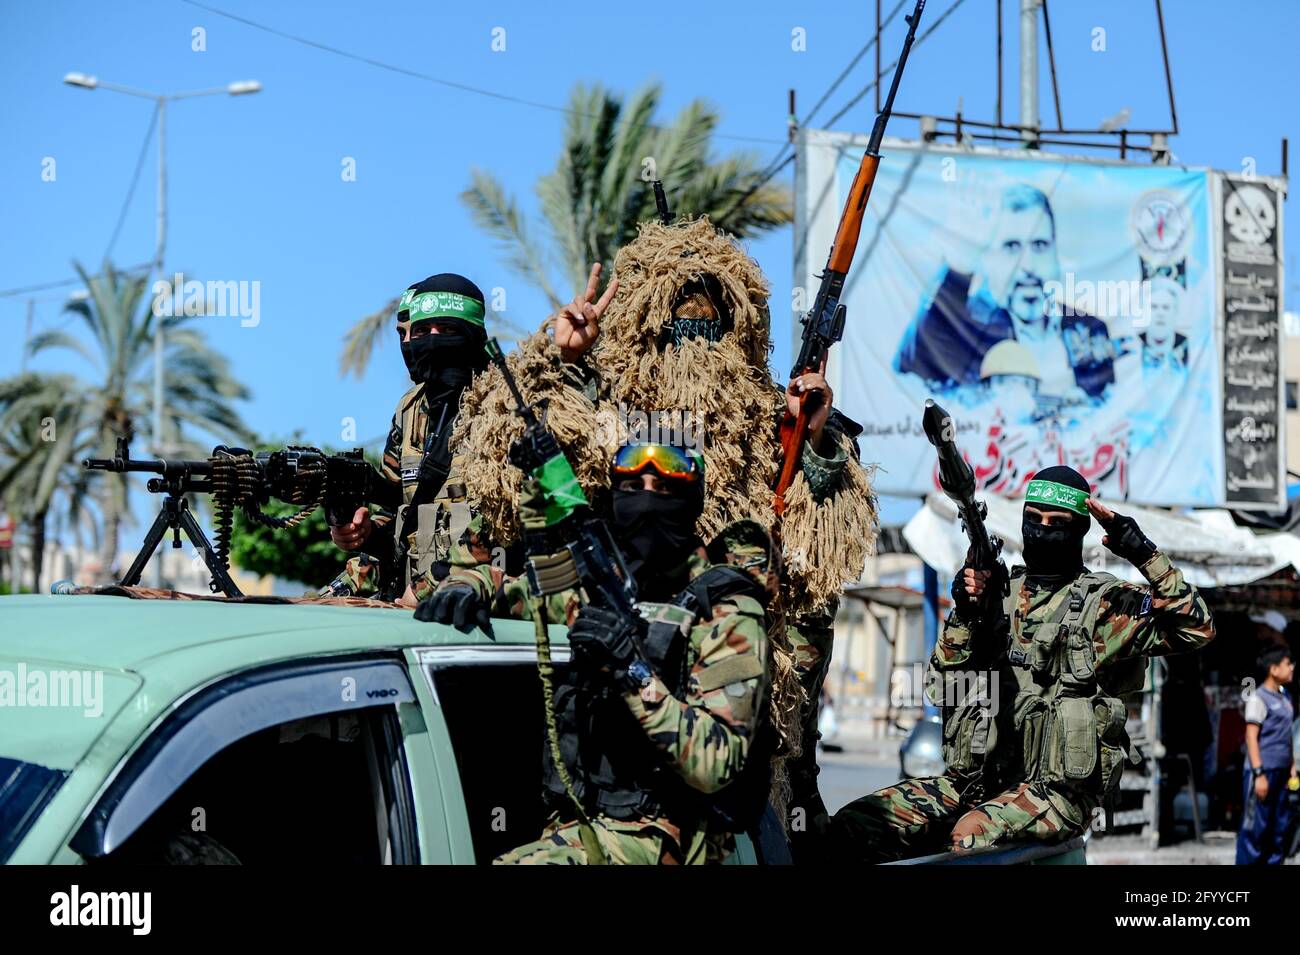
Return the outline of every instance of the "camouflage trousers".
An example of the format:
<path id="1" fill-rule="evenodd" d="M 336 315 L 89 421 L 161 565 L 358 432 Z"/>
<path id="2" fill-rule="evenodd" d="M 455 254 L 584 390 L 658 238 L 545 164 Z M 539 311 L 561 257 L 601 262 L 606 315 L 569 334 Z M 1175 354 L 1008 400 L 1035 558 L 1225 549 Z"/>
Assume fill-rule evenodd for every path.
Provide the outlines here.
<path id="1" fill-rule="evenodd" d="M 372 597 L 378 594 L 382 569 L 379 561 L 365 553 L 359 553 L 346 561 L 343 571 L 320 591 L 320 596 L 349 596 Z"/>
<path id="2" fill-rule="evenodd" d="M 818 738 L 819 700 L 831 659 L 833 632 L 829 625 L 802 621 L 796 625 L 788 625 L 786 631 L 794 659 L 795 672 L 805 692 L 805 708 L 802 720 L 802 752 L 796 759 L 787 761 L 786 767 L 791 787 L 789 833 L 792 854 L 796 864 L 821 862 L 823 844 L 830 818 L 819 791 Z M 797 811 L 801 817 L 792 817 Z"/>
<path id="3" fill-rule="evenodd" d="M 695 838 L 682 845 L 680 830 L 665 820 L 644 820 L 622 821 L 599 816 L 591 819 L 597 838 L 611 865 L 682 865 L 719 863 L 728 855 L 732 839 L 727 837 L 725 846 L 718 838 Z M 589 861 L 581 840 L 580 827 L 576 820 L 562 820 L 552 817 L 539 839 L 506 853 L 494 860 L 494 865 L 587 865 Z"/>
<path id="4" fill-rule="evenodd" d="M 341 596 L 378 597 L 381 589 L 383 567 L 378 560 L 365 553 L 359 553 L 347 561 L 342 572 L 330 583 L 319 591 L 319 596 Z M 422 601 L 436 590 L 436 581 L 432 575 L 428 574 L 414 578 L 410 587 L 416 601 Z"/>
<path id="5" fill-rule="evenodd" d="M 1084 831 L 1097 799 L 1072 789 L 1048 783 L 1019 783 L 985 801 L 963 800 L 953 777 L 946 775 L 905 781 L 861 798 L 841 809 L 831 821 L 829 836 L 835 856 L 844 861 L 879 863 L 948 850 L 969 850 L 1021 840 L 1065 841 Z"/>

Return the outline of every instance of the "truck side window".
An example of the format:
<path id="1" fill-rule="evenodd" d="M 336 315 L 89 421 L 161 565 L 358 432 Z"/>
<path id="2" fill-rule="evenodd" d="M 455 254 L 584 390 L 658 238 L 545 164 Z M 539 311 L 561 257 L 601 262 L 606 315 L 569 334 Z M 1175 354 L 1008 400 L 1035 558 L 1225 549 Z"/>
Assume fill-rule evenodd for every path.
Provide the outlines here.
<path id="1" fill-rule="evenodd" d="M 233 743 L 214 755 L 174 792 L 126 842 L 95 863 L 100 864 L 381 864 L 395 861 L 395 844 L 403 839 L 397 804 L 410 794 L 392 783 L 405 777 L 389 772 L 401 752 L 394 752 L 392 728 L 385 730 L 385 721 L 396 719 L 391 707 L 375 707 L 321 715 L 269 727 Z"/>
<path id="2" fill-rule="evenodd" d="M 476 861 L 485 865 L 501 854 L 537 838 L 548 815 L 542 800 L 542 764 L 545 729 L 541 688 L 535 663 L 510 664 L 449 665 L 434 667 L 432 674 L 452 742 L 465 798 Z"/>

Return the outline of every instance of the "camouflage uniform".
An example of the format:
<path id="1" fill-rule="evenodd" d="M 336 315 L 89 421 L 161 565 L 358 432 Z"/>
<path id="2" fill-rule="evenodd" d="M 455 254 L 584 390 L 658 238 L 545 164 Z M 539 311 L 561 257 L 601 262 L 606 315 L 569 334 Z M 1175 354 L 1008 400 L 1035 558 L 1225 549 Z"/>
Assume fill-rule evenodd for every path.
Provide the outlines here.
<path id="1" fill-rule="evenodd" d="M 789 809 L 802 812 L 803 826 L 791 829 L 789 834 L 793 847 L 811 854 L 815 849 L 807 842 L 824 834 L 830 818 L 818 789 L 817 778 L 820 772 L 817 759 L 819 699 L 831 659 L 838 600 L 833 600 L 819 610 L 787 617 L 785 631 L 797 678 L 803 691 L 803 710 L 800 721 L 802 745 L 800 756 L 785 763 L 791 789 Z M 850 461 L 850 451 L 857 467 L 857 426 L 833 409 L 823 431 L 822 450 L 832 449 L 829 456 L 823 456 L 806 441 L 801 449 L 800 467 L 814 500 L 820 502 L 835 495 Z M 566 382 L 599 407 L 602 396 L 598 378 L 586 363 L 581 361 L 564 365 Z M 480 568 L 479 573 L 491 581 L 489 568 Z M 502 577 L 498 572 L 493 590 Z M 787 555 L 787 559 L 798 560 L 797 556 Z M 509 612 L 518 613 L 517 607 L 511 607 Z"/>
<path id="2" fill-rule="evenodd" d="M 420 505 L 416 531 L 404 535 L 407 548 L 405 566 L 397 568 L 396 542 L 404 526 L 410 523 L 406 515 L 419 483 L 419 472 L 430 437 L 431 411 L 422 383 L 409 389 L 399 401 L 386 442 L 380 471 L 385 481 L 401 486 L 403 505 L 396 514 L 380 510 L 371 517 L 375 528 L 365 545 L 366 551 L 349 559 L 342 574 L 326 589 L 330 592 L 369 597 L 385 589 L 400 595 L 409 583 L 418 601 L 431 594 L 451 564 L 487 562 L 491 554 L 482 537 L 481 521 L 467 502 L 465 485 L 460 477 L 462 456 L 452 455 L 449 472 L 433 501 Z M 454 424 L 455 409 L 449 409 L 443 428 L 449 433 Z M 400 572 L 404 579 L 400 587 L 392 577 Z"/>
<path id="3" fill-rule="evenodd" d="M 785 633 L 791 650 L 795 672 L 804 694 L 801 724 L 801 751 L 798 757 L 785 763 L 791 789 L 789 811 L 802 813 L 802 821 L 791 821 L 789 835 L 796 863 L 815 862 L 821 858 L 819 843 L 829 823 L 829 816 L 819 791 L 817 749 L 820 696 L 832 656 L 835 620 L 839 602 L 837 598 L 815 612 L 807 612 L 788 618 Z M 856 445 L 856 439 L 841 440 L 836 417 L 832 416 L 824 431 L 823 448 L 835 448 L 831 457 L 823 457 L 806 442 L 801 453 L 801 468 L 814 500 L 819 502 L 834 494 L 850 461 L 846 444 Z"/>
<path id="4" fill-rule="evenodd" d="M 970 849 L 1022 839 L 1062 841 L 1082 832 L 1102 800 L 1117 791 L 1125 760 L 1133 757 L 1125 728 L 1126 708 L 1118 697 L 1142 689 L 1148 657 L 1204 647 L 1214 636 L 1212 616 L 1203 598 L 1158 551 L 1140 568 L 1150 587 L 1131 585 L 1106 574 L 1086 574 L 1051 591 L 1027 584 L 1022 566 L 1014 569 L 1005 608 L 1007 626 L 986 641 L 953 612 L 947 621 L 930 663 L 932 699 L 944 694 L 944 757 L 949 769 L 944 776 L 906 781 L 855 801 L 838 812 L 831 824 L 838 856 L 876 862 L 945 849 Z M 960 678 L 979 690 L 957 700 L 952 691 Z"/>
<path id="5" fill-rule="evenodd" d="M 735 594 L 715 601 L 708 617 L 673 603 L 642 602 L 639 610 L 649 625 L 666 624 L 687 637 L 683 650 L 684 691 L 676 694 L 657 672 L 643 688 L 616 692 L 631 719 L 627 722 L 626 749 L 636 749 L 641 733 L 652 748 L 654 763 L 671 768 L 672 776 L 656 777 L 651 802 L 660 810 L 648 816 L 629 804 L 619 817 L 599 810 L 602 791 L 571 764 L 569 772 L 611 862 L 685 864 L 720 862 L 734 849 L 734 835 L 711 820 L 706 807 L 710 798 L 738 783 L 766 719 L 770 664 L 764 604 L 750 595 Z M 540 838 L 497 859 L 499 864 L 585 864 L 586 858 L 572 804 L 552 786 L 546 787 L 548 804 L 556 809 Z M 721 564 L 750 568 L 771 561 L 753 545 L 757 525 L 743 521 L 724 530 L 711 549 L 713 560 L 696 551 L 678 573 L 685 584 Z M 503 578 L 493 587 L 491 569 L 460 567 L 441 585 L 470 584 L 484 599 L 493 600 L 494 616 L 530 617 L 534 601 L 523 578 Z M 565 693 L 585 702 L 600 691 L 573 665 L 564 677 L 557 677 L 556 708 L 564 727 Z M 547 618 L 553 622 L 570 622 L 581 605 L 577 593 L 566 592 L 545 597 Z M 606 715 L 612 721 L 623 717 L 623 707 L 616 707 Z"/>

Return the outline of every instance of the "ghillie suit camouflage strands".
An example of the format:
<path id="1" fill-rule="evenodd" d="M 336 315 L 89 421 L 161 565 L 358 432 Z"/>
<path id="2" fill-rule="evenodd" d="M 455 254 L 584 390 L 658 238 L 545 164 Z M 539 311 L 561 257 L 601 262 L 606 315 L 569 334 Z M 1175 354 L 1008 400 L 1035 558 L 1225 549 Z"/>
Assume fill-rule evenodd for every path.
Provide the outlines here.
<path id="1" fill-rule="evenodd" d="M 452 442 L 454 448 L 467 450 L 464 478 L 471 499 L 480 504 L 486 537 L 505 547 L 521 539 L 518 511 L 522 473 L 509 462 L 508 447 L 525 432 L 501 373 L 493 364 L 465 392 Z M 599 417 L 595 403 L 579 388 L 573 386 L 552 335 L 553 319 L 548 319 L 539 331 L 523 341 L 505 358 L 529 403 L 544 402 L 544 423 L 567 453 L 584 492 L 599 511 L 609 497 L 609 462 L 620 443 L 618 433 L 593 426 Z M 605 391 L 599 371 L 593 370 L 599 390 Z"/>

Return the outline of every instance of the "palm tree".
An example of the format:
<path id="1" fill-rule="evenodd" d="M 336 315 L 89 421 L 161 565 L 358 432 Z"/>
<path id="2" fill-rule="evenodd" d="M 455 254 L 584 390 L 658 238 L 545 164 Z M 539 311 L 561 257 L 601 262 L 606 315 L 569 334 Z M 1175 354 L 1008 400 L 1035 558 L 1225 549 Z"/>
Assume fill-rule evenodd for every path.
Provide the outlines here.
<path id="1" fill-rule="evenodd" d="M 85 526 L 96 532 L 93 510 L 87 505 L 91 498 L 88 473 L 78 466 L 80 459 L 93 451 L 73 376 L 28 373 L 0 381 L 0 499 L 6 511 L 26 524 L 32 547 L 32 588 L 39 592 L 42 571 L 48 521 L 57 498 L 71 526 L 78 532 Z"/>
<path id="2" fill-rule="evenodd" d="M 246 442 L 251 436 L 232 402 L 249 398 L 248 390 L 233 377 L 227 359 L 209 346 L 203 333 L 192 325 L 198 316 L 156 314 L 147 293 L 148 278 L 125 276 L 106 262 L 101 275 L 92 277 L 77 263 L 76 268 L 85 285 L 85 297 L 71 301 L 64 310 L 81 321 L 72 328 L 46 331 L 35 336 L 28 347 L 32 355 L 54 348 L 76 352 L 94 368 L 96 381 L 73 384 L 81 405 L 80 421 L 88 443 L 98 456 L 112 456 L 118 436 L 130 438 L 143 431 L 155 447 L 165 447 L 169 454 L 206 458 L 208 450 L 188 438 L 196 431 L 228 442 Z M 103 562 L 106 569 L 115 567 L 120 527 L 128 510 L 128 483 L 122 474 L 106 473 L 96 478 L 101 490 L 99 502 L 104 521 Z M 152 434 L 153 335 L 159 320 L 165 333 L 163 412 L 163 434 Z"/>
<path id="3" fill-rule="evenodd" d="M 617 250 L 635 237 L 638 224 L 653 217 L 656 208 L 649 179 L 663 180 L 673 212 L 707 216 L 716 225 L 743 239 L 792 222 L 794 209 L 788 189 L 768 183 L 756 155 L 742 152 L 715 159 L 711 153 L 711 137 L 721 117 L 701 99 L 689 103 L 668 126 L 651 122 L 660 102 L 661 88 L 652 83 L 626 101 L 598 86 L 578 85 L 572 92 L 561 155 L 554 171 L 539 178 L 535 188 L 550 244 L 540 244 L 515 199 L 492 173 L 476 169 L 471 172 L 471 185 L 460 195 L 478 226 L 499 243 L 509 269 L 542 291 L 555 310 L 586 282 L 591 262 L 602 262 L 608 275 Z M 361 320 L 346 334 L 341 371 L 364 372 L 374 345 L 388 324 L 395 302 Z M 562 279 L 557 284 L 552 271 L 557 265 Z"/>

